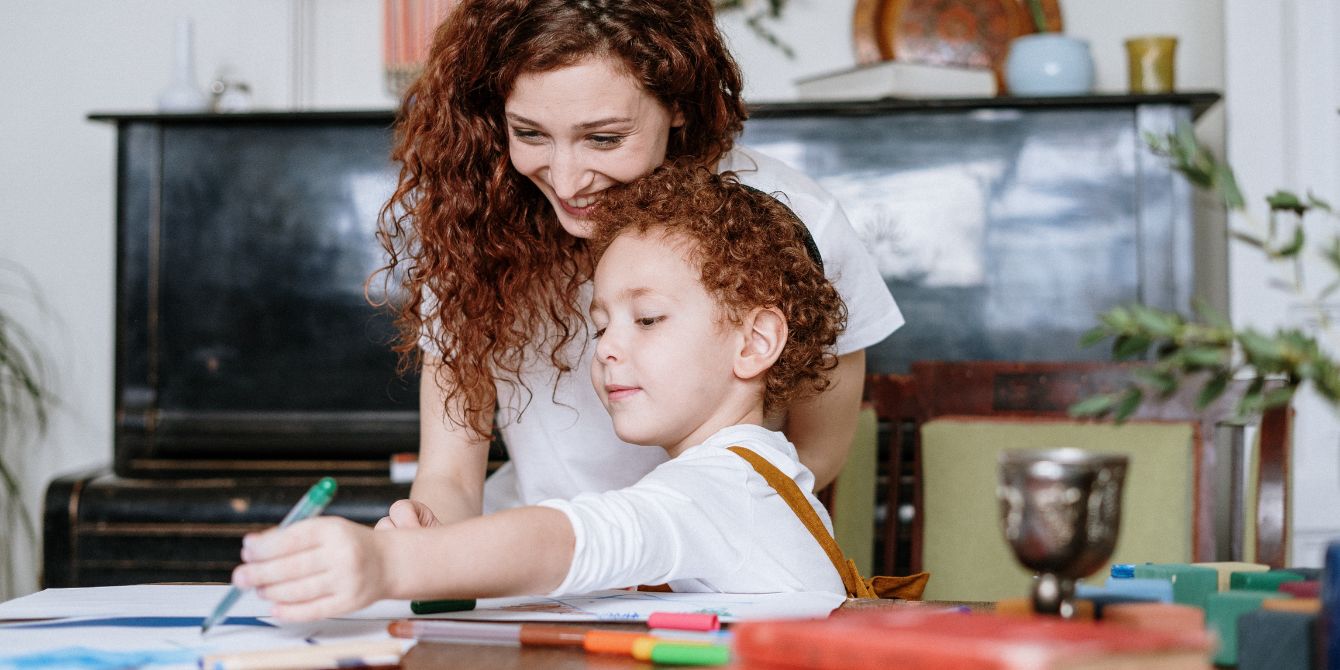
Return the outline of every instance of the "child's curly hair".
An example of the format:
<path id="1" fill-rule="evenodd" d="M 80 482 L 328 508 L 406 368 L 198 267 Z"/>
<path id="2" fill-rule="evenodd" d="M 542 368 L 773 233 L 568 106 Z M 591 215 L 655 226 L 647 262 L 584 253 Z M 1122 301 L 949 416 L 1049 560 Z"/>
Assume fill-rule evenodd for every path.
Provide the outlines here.
<path id="1" fill-rule="evenodd" d="M 779 357 L 766 375 L 763 410 L 768 414 L 802 397 L 825 390 L 830 383 L 826 373 L 837 367 L 837 358 L 833 350 L 838 334 L 846 326 L 846 305 L 807 248 L 808 231 L 794 213 L 775 198 L 739 183 L 732 174 L 720 175 L 702 167 L 679 161 L 665 164 L 640 180 L 608 190 L 589 219 L 593 229 L 590 245 L 596 262 L 616 237 L 631 230 L 643 235 L 653 228 L 694 241 L 689 259 L 700 266 L 702 285 L 720 303 L 727 318 L 736 324 L 753 307 L 777 307 L 785 317 L 789 336 Z"/>

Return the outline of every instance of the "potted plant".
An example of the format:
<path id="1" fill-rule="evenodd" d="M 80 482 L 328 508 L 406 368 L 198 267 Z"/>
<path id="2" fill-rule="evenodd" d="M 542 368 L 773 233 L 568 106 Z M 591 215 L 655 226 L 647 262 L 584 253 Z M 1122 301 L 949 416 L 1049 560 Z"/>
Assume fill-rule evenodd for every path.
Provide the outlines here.
<path id="1" fill-rule="evenodd" d="M 36 343 L 9 312 L 0 304 L 0 535 L 14 539 L 21 532 L 28 541 L 28 546 L 35 550 L 37 541 L 36 530 L 22 497 L 18 463 L 23 446 L 46 430 L 52 398 L 42 381 L 43 370 Z M 0 566 L 0 600 L 8 598 L 16 588 L 16 561 L 24 554 L 16 550 L 20 543 L 11 539 L 5 541 L 3 566 Z M 0 271 L 25 280 L 20 284 L 30 288 L 32 284 L 17 266 L 0 263 Z M 0 275 L 0 288 L 7 288 L 11 283 Z M 33 558 L 35 551 L 30 551 L 29 560 Z M 1 294 L 13 293 L 5 290 Z"/>
<path id="2" fill-rule="evenodd" d="M 1234 240 L 1260 250 L 1271 262 L 1283 265 L 1291 278 L 1273 283 L 1304 308 L 1306 322 L 1265 332 L 1250 328 L 1237 329 L 1210 308 L 1200 305 L 1190 317 L 1137 304 L 1114 308 L 1100 315 L 1100 324 L 1084 336 L 1086 346 L 1112 339 L 1112 356 L 1118 360 L 1147 360 L 1151 363 L 1136 372 L 1130 384 L 1121 391 L 1087 398 L 1070 409 L 1073 415 L 1085 417 L 1113 416 L 1118 422 L 1127 418 L 1149 397 L 1169 398 L 1187 381 L 1201 384 L 1197 402 L 1202 409 L 1221 396 L 1232 379 L 1250 379 L 1237 408 L 1240 415 L 1248 415 L 1289 403 L 1300 386 L 1309 385 L 1332 404 L 1340 405 L 1340 362 L 1317 338 L 1338 334 L 1324 302 L 1340 290 L 1340 230 L 1335 229 L 1318 245 L 1309 248 L 1306 225 L 1310 217 L 1336 217 L 1332 205 L 1310 193 L 1303 197 L 1282 189 L 1267 197 L 1268 217 L 1264 223 L 1252 218 L 1231 169 L 1197 141 L 1190 127 L 1184 126 L 1164 137 L 1147 136 L 1145 141 L 1193 184 L 1214 193 L 1229 210 L 1240 213 L 1247 226 L 1230 232 Z M 1303 279 L 1304 260 L 1308 249 L 1314 249 L 1330 276 L 1321 290 L 1310 292 Z"/>
<path id="3" fill-rule="evenodd" d="M 1005 64 L 1005 79 L 1009 92 L 1014 95 L 1059 96 L 1088 94 L 1092 90 L 1094 79 L 1094 66 L 1087 41 L 1061 34 L 1049 24 L 1041 0 L 1025 0 L 1037 33 L 1020 36 L 1011 41 Z"/>

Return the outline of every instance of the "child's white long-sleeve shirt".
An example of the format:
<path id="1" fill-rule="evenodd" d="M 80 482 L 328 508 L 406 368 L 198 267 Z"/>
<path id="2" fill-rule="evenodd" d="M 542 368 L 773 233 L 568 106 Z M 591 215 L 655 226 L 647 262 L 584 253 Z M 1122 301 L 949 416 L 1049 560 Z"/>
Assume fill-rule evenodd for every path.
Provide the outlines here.
<path id="1" fill-rule="evenodd" d="M 750 448 L 794 480 L 831 533 L 831 522 L 825 509 L 812 494 L 813 474 L 799 462 L 794 446 L 781 434 L 752 424 L 727 427 L 658 467 L 630 487 L 599 493 L 583 493 L 570 500 L 548 500 L 538 504 L 565 512 L 577 537 L 573 560 L 565 579 L 552 595 L 667 583 L 677 592 L 767 593 L 797 591 L 829 591 L 846 594 L 840 577 L 822 548 L 778 493 L 742 458 L 726 448 L 735 445 Z"/>

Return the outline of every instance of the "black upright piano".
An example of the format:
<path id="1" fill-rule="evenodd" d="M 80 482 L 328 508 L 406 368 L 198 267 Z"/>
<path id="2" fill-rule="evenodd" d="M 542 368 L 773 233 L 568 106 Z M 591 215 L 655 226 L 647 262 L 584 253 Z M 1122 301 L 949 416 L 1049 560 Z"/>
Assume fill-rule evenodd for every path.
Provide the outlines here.
<path id="1" fill-rule="evenodd" d="M 382 298 L 383 283 L 367 283 L 384 258 L 374 236 L 378 212 L 394 187 L 395 172 L 389 159 L 391 112 L 221 115 L 92 115 L 94 121 L 115 124 L 117 140 L 117 275 L 115 321 L 115 410 L 112 467 L 58 478 L 47 489 L 44 516 L 44 587 L 89 586 L 168 581 L 225 581 L 238 561 L 241 535 L 275 524 L 319 476 L 335 476 L 340 488 L 328 512 L 370 524 L 383 515 L 389 503 L 408 494 L 408 485 L 390 483 L 389 457 L 417 449 L 417 377 L 397 375 L 391 316 L 366 298 Z"/>

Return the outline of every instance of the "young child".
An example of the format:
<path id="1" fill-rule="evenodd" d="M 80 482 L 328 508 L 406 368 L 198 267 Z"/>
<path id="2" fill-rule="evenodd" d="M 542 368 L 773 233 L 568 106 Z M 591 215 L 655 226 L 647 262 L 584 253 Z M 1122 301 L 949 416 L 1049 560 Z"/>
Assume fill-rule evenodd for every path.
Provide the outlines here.
<path id="1" fill-rule="evenodd" d="M 340 518 L 318 518 L 247 537 L 233 582 L 274 602 L 274 616 L 287 620 L 307 620 L 344 614 L 383 598 L 455 598 L 586 592 L 601 589 L 666 584 L 676 591 L 755 593 L 813 590 L 847 593 L 833 561 L 777 491 L 731 446 L 745 446 L 793 480 L 830 533 L 831 521 L 811 491 L 814 479 L 784 436 L 761 426 L 768 413 L 827 386 L 825 373 L 837 365 L 831 349 L 845 321 L 845 307 L 829 282 L 803 224 L 777 199 L 700 168 L 668 165 L 636 182 L 609 191 L 591 218 L 595 289 L 590 311 L 596 350 L 590 376 L 621 440 L 666 449 L 671 459 L 630 487 L 496 513 L 449 525 L 375 531 Z"/>

